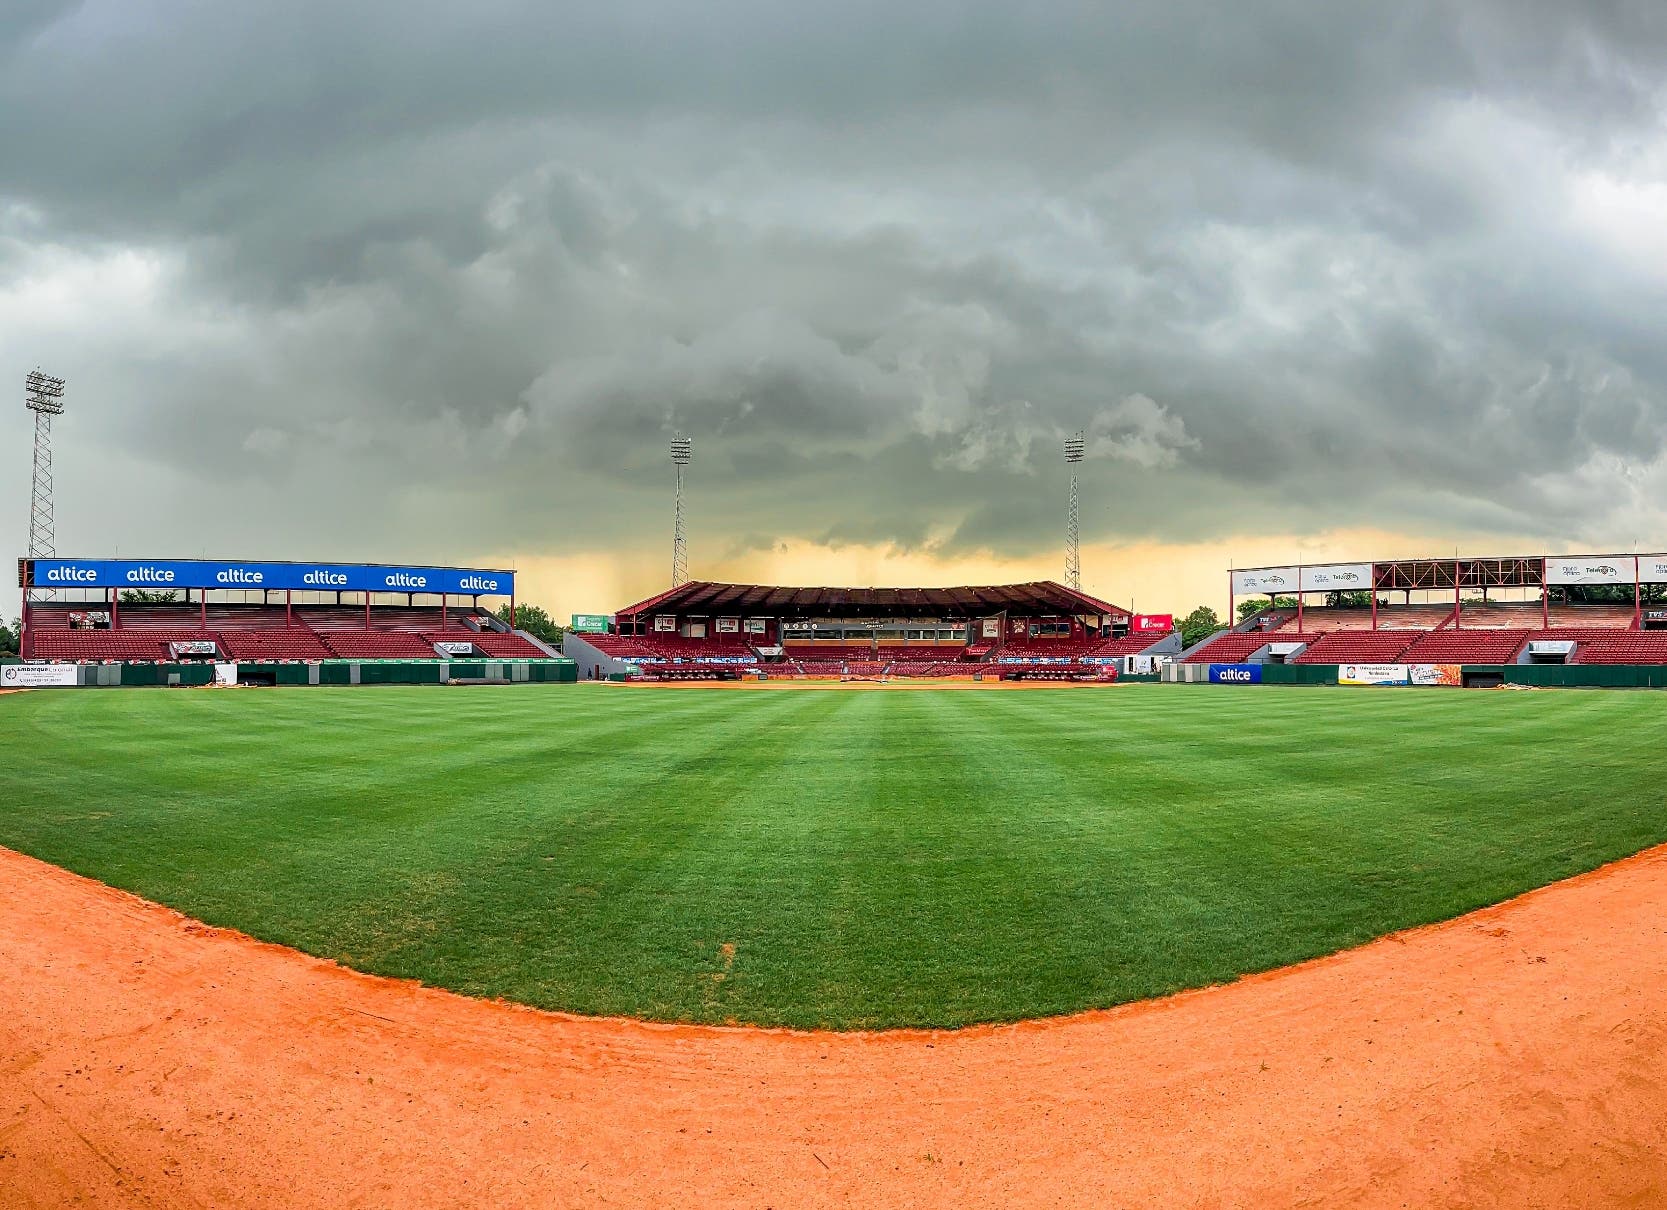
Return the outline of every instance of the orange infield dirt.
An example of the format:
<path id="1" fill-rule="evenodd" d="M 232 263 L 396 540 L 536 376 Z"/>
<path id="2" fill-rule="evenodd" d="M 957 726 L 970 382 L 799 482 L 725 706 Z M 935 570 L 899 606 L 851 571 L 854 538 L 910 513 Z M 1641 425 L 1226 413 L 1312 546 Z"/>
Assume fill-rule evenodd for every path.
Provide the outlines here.
<path id="1" fill-rule="evenodd" d="M 130 896 L 0 849 L 0 1204 L 152 1206 L 1130 1206 L 1659 1206 L 1667 1204 L 1667 847 L 1486 911 L 1272 975 L 1141 1005 L 1046 1022 L 945 1033 L 823 1034 L 660 1026 L 544 1014 L 367 976 L 193 922 Z"/>

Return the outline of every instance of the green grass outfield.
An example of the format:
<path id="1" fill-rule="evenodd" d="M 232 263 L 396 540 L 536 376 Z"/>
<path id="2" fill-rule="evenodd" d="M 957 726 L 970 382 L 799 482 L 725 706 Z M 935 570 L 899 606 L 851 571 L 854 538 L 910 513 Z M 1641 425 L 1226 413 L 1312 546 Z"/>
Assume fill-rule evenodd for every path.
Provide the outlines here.
<path id="1" fill-rule="evenodd" d="M 1660 760 L 1667 696 L 1642 692 L 1510 692 L 1147 686 L 1049 691 L 720 691 L 528 686 L 466 689 L 406 687 L 227 691 L 50 691 L 0 697 L 0 843 L 221 924 L 368 970 L 551 1008 L 676 1020 L 848 1027 L 960 1024 L 1070 1012 L 1224 980 L 1357 944 L 1385 932 L 1461 913 L 1667 840 Z"/>

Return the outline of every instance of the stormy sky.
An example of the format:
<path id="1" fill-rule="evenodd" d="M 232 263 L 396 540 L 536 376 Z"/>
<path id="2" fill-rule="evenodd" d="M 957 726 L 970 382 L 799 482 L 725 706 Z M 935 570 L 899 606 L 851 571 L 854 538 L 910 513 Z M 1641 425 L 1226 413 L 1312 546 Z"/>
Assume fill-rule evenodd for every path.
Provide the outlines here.
<path id="1" fill-rule="evenodd" d="M 1060 439 L 1084 428 L 1084 586 L 1142 607 L 1185 609 L 1230 560 L 1667 547 L 1667 5 L 1639 2 L 1112 4 L 546 2 L 10 0 L 0 6 L 0 368 L 14 401 L 0 410 L 0 539 L 22 553 L 30 466 L 21 379 L 36 364 L 70 379 L 69 413 L 57 426 L 59 552 L 517 564 L 554 611 L 609 609 L 664 586 L 669 562 L 671 434 L 692 435 L 691 552 L 696 577 L 866 582 L 1059 577 L 1065 491 Z"/>

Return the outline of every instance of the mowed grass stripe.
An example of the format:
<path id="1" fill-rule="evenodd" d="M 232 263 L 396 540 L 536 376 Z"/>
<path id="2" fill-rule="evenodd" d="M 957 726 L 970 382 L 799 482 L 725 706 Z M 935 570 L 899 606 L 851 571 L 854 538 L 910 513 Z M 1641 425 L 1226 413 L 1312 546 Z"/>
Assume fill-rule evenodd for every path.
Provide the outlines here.
<path id="1" fill-rule="evenodd" d="M 1667 839 L 1667 815 L 1655 774 L 1666 698 L 1646 693 L 1489 693 L 1145 686 L 1051 692 L 702 692 L 525 686 L 494 691 L 391 687 L 233 692 L 46 693 L 0 697 L 0 842 L 222 924 L 371 970 L 552 1008 L 680 1020 L 846 1027 L 961 1024 L 1071 1011 L 1232 978 L 1466 911 Z"/>

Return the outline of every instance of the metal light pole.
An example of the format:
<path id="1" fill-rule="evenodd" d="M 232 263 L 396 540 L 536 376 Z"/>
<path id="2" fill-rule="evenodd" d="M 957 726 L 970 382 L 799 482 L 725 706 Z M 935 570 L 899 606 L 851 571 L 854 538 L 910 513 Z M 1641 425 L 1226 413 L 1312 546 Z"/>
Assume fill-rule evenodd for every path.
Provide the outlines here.
<path id="1" fill-rule="evenodd" d="M 64 412 L 65 383 L 63 379 L 46 374 L 37 369 L 26 376 L 25 406 L 35 413 L 35 426 L 29 533 L 27 557 L 51 559 L 55 554 L 55 536 L 51 442 L 52 418 Z M 53 593 L 48 589 L 33 592 L 37 599 L 49 597 Z"/>
<path id="2" fill-rule="evenodd" d="M 683 501 L 683 480 L 684 468 L 690 464 L 692 453 L 692 440 L 679 434 L 673 438 L 670 446 L 671 458 L 675 468 L 676 482 L 673 556 L 672 567 L 672 587 L 678 587 L 689 581 L 688 558 L 685 531 Z"/>
<path id="3" fill-rule="evenodd" d="M 1074 591 L 1081 591 L 1078 482 L 1075 467 L 1084 460 L 1085 450 L 1084 433 L 1080 431 L 1064 443 L 1065 461 L 1071 468 L 1066 536 L 1065 584 Z"/>

